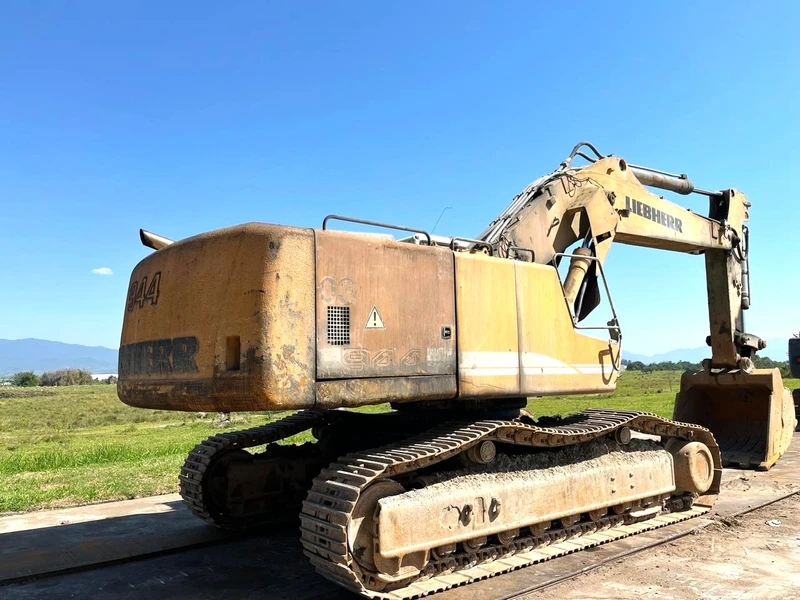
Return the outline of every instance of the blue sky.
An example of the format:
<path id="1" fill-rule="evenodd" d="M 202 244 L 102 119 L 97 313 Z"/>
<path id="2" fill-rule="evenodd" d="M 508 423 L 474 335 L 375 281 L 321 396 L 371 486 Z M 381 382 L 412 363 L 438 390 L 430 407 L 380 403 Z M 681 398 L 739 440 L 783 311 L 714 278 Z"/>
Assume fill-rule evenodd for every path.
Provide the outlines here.
<path id="1" fill-rule="evenodd" d="M 800 285 L 793 259 L 800 244 L 798 221 L 800 38 L 796 32 L 800 6 L 794 2 L 750 3 L 732 2 L 574 3 L 413 1 L 400 3 L 360 2 L 169 2 L 5 2 L 0 21 L 0 282 L 0 338 L 34 337 L 117 348 L 129 272 L 148 251 L 138 241 L 139 226 L 176 239 L 241 222 L 260 221 L 318 228 L 325 214 L 335 213 L 429 228 L 447 205 L 436 233 L 476 236 L 526 183 L 556 167 L 576 142 L 585 139 L 632 162 L 688 174 L 700 188 L 738 187 L 751 199 L 753 308 L 748 312 L 748 331 L 770 339 L 800 330 L 796 306 Z M 608 259 L 607 274 L 630 352 L 645 353 L 703 345 L 708 328 L 702 258 L 616 245 Z M 708 210 L 703 196 L 679 200 L 700 213 Z M 110 268 L 114 275 L 93 274 L 97 268 Z"/>

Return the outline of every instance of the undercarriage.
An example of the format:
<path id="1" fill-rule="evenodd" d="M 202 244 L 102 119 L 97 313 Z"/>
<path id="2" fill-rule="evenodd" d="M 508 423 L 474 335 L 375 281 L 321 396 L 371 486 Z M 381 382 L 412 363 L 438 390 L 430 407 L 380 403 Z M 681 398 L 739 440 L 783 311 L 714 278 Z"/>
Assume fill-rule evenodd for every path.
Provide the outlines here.
<path id="1" fill-rule="evenodd" d="M 430 410 L 371 415 L 342 411 L 304 411 L 268 425 L 211 437 L 190 452 L 180 476 L 182 497 L 195 514 L 221 527 L 238 530 L 274 523 L 299 522 L 303 549 L 320 575 L 366 597 L 402 599 L 418 597 L 703 514 L 711 508 L 718 492 L 721 473 L 720 452 L 711 433 L 704 428 L 640 412 L 592 410 L 563 419 L 541 418 L 538 422 L 518 411 L 457 413 Z M 277 442 L 310 429 L 317 441 L 298 445 L 282 445 Z"/>

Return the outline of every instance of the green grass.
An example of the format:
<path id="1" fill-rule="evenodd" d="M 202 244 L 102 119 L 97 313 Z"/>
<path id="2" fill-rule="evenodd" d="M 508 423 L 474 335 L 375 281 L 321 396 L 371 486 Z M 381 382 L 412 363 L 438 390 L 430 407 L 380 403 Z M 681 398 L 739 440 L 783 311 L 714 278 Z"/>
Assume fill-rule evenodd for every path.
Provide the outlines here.
<path id="1" fill-rule="evenodd" d="M 218 414 L 185 413 L 131 408 L 119 401 L 113 385 L 94 385 L 59 388 L 0 388 L 0 513 L 30 510 L 144 496 L 177 491 L 177 475 L 187 452 L 198 442 L 211 435 L 262 424 L 281 418 L 289 413 L 241 413 L 233 415 L 230 422 L 223 422 Z M 532 398 L 527 407 L 537 416 L 574 413 L 588 407 L 642 410 L 669 417 L 680 378 L 679 372 L 628 372 L 619 380 L 617 392 L 612 395 Z M 362 408 L 363 413 L 389 410 L 387 404 Z M 310 440 L 310 433 L 303 433 L 286 441 L 292 443 Z M 790 389 L 800 386 L 799 380 L 784 380 Z"/>
<path id="2" fill-rule="evenodd" d="M 287 413 L 263 415 L 235 414 L 229 423 L 222 423 L 220 415 L 135 409 L 125 405 L 116 397 L 116 387 L 109 384 L 58 388 L 0 388 L 0 513 L 72 505 L 177 491 L 177 474 L 187 452 L 197 443 L 208 436 L 275 420 Z"/>
<path id="3" fill-rule="evenodd" d="M 659 371 L 646 374 L 639 371 L 625 372 L 618 381 L 617 390 L 612 394 L 604 394 L 584 396 L 570 396 L 535 398 L 529 400 L 528 407 L 536 416 L 553 415 L 566 415 L 576 413 L 588 408 L 606 408 L 652 412 L 671 419 L 675 396 L 680 385 L 681 372 L 673 371 Z"/>

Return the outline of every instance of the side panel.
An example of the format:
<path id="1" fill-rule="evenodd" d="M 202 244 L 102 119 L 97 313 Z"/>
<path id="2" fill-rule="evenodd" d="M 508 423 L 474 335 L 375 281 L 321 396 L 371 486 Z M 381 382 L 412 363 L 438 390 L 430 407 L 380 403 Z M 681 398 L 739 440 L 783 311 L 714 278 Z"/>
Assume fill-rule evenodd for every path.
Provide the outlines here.
<path id="1" fill-rule="evenodd" d="M 119 363 L 118 395 L 122 401 L 133 406 L 190 411 L 251 411 L 311 407 L 314 402 L 314 231 L 266 224 L 249 224 L 215 231 L 183 240 L 149 255 L 136 266 L 131 277 L 129 298 L 125 308 Z"/>
<path id="2" fill-rule="evenodd" d="M 517 303 L 519 308 L 519 339 L 522 393 L 526 395 L 546 395 L 572 393 L 610 392 L 614 390 L 618 373 L 613 366 L 619 350 L 617 345 L 578 333 L 574 328 L 555 269 L 550 266 L 515 261 Z"/>
<path id="3" fill-rule="evenodd" d="M 515 274 L 513 261 L 488 257 L 482 254 L 456 253 L 455 258 L 457 288 L 456 292 L 459 375 L 459 398 L 492 396 L 511 397 L 519 395 L 519 354 L 517 324 L 517 304 L 515 294 Z"/>
<path id="4" fill-rule="evenodd" d="M 319 381 L 316 386 L 316 407 L 323 408 L 352 407 L 387 402 L 405 402 L 445 400 L 454 398 L 456 394 L 456 376 L 452 375 L 406 376 L 378 378 L 360 378 Z"/>
<path id="5" fill-rule="evenodd" d="M 613 389 L 616 374 L 611 367 L 615 346 L 574 332 L 554 268 L 396 242 L 351 233 L 309 230 L 250 223 L 185 239 L 150 255 L 134 268 L 121 339 L 118 392 L 122 401 L 135 406 L 173 410 L 233 412 L 364 405 L 380 402 L 481 398 L 605 391 Z"/>
<path id="6" fill-rule="evenodd" d="M 316 231 L 316 275 L 317 379 L 322 380 L 377 378 L 383 379 L 397 377 L 450 375 L 454 383 L 456 366 L 453 255 L 449 250 L 389 241 L 376 237 L 337 231 Z M 320 399 L 327 406 L 336 395 L 337 386 L 327 385 Z M 354 401 L 353 390 L 362 388 L 350 385 L 347 397 Z M 396 397 L 397 389 L 388 396 Z M 449 388 L 454 396 L 454 384 Z"/>

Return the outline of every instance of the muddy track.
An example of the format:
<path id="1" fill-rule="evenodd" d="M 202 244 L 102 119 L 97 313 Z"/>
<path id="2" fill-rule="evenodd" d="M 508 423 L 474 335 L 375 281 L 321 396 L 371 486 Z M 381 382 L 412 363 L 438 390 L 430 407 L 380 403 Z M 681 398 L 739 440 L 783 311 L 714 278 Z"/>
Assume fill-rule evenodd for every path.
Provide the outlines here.
<path id="1" fill-rule="evenodd" d="M 359 594 L 377 599 L 400 600 L 415 598 L 503 573 L 586 548 L 697 516 L 709 510 L 719 490 L 721 471 L 719 450 L 710 432 L 699 426 L 671 421 L 651 414 L 623 411 L 589 410 L 554 427 L 540 427 L 515 421 L 453 421 L 405 441 L 369 451 L 351 453 L 332 464 L 315 479 L 301 513 L 301 538 L 306 554 L 321 575 Z M 482 547 L 440 560 L 433 560 L 417 575 L 399 583 L 386 581 L 381 575 L 364 568 L 352 557 L 348 529 L 357 501 L 363 490 L 377 480 L 409 473 L 448 459 L 485 440 L 530 447 L 557 448 L 588 442 L 626 427 L 638 432 L 703 442 L 711 449 L 716 467 L 712 489 L 693 506 L 685 497 L 675 497 L 665 504 L 665 513 L 640 523 L 633 523 L 625 514 L 578 522 L 569 528 L 552 528 L 537 535 L 516 539 L 509 543 Z"/>

